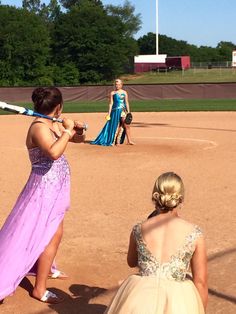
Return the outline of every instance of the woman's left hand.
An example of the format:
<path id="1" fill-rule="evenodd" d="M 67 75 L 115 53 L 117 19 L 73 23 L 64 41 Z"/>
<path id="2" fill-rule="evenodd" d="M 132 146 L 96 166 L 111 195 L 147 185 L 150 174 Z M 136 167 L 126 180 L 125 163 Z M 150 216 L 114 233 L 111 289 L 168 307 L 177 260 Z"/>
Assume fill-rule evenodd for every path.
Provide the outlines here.
<path id="1" fill-rule="evenodd" d="M 84 131 L 88 130 L 87 129 L 87 124 L 83 122 L 75 121 L 74 122 L 75 127 L 74 128 L 77 134 L 82 135 Z"/>
<path id="2" fill-rule="evenodd" d="M 75 120 L 74 123 L 74 128 L 77 129 L 84 129 L 85 123 L 84 122 L 80 122 Z"/>

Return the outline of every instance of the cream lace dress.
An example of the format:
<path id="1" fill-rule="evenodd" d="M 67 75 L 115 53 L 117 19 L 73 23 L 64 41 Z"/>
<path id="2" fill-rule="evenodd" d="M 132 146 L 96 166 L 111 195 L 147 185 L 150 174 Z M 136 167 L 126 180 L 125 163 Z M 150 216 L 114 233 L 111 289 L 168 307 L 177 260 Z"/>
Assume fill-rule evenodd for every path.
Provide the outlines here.
<path id="1" fill-rule="evenodd" d="M 198 237 L 202 236 L 202 232 L 198 226 L 194 226 L 192 232 L 186 236 L 183 246 L 173 254 L 168 262 L 160 263 L 151 253 L 148 249 L 142 237 L 141 228 L 141 222 L 133 227 L 133 233 L 136 240 L 138 253 L 138 260 L 139 274 L 129 276 L 123 283 L 105 313 L 108 314 L 205 314 L 201 299 L 195 286 L 191 280 L 186 277 L 189 270 L 190 262 L 195 249 L 195 244 Z"/>

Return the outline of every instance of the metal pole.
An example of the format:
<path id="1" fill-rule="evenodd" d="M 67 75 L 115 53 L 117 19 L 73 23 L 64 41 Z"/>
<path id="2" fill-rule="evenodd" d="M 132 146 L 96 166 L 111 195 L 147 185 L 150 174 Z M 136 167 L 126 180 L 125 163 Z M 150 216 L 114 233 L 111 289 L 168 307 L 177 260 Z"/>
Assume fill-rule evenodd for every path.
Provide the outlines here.
<path id="1" fill-rule="evenodd" d="M 159 45 L 158 38 L 159 34 L 158 25 L 159 21 L 158 14 L 158 0 L 156 0 L 156 55 L 160 54 L 159 53 Z"/>

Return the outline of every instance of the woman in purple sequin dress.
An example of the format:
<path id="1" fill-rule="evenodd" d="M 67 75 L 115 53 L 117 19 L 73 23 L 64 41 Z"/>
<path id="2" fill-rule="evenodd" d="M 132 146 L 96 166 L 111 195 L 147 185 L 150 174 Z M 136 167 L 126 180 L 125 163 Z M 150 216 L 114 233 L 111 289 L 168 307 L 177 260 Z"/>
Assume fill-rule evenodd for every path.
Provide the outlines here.
<path id="1" fill-rule="evenodd" d="M 33 297 L 43 302 L 52 303 L 57 303 L 63 301 L 60 297 L 51 292 L 46 289 L 46 281 L 50 272 L 62 235 L 63 227 L 63 218 L 70 205 L 70 170 L 66 159 L 63 154 L 69 140 L 78 142 L 76 130 L 78 126 L 76 121 L 64 119 L 62 125 L 43 118 L 36 118 L 29 129 L 26 142 L 32 167 L 31 173 L 27 182 L 23 190 L 19 196 L 13 209 L 7 219 L 0 232 L 0 300 L 13 293 L 23 278 L 29 273 L 32 268 L 36 269 L 36 277 L 35 286 L 32 292 Z M 61 92 L 56 88 L 51 88 L 38 88 L 33 92 L 32 97 L 35 109 L 38 113 L 46 114 L 52 117 L 60 117 L 63 102 Z"/>

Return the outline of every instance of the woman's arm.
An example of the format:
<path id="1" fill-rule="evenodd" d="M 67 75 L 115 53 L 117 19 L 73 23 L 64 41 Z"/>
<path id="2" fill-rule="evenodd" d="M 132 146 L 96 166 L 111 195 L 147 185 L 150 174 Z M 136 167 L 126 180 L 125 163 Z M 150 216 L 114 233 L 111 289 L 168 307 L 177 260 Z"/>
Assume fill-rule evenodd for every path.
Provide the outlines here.
<path id="1" fill-rule="evenodd" d="M 83 128 L 85 124 L 82 122 L 75 120 L 74 121 L 74 128 L 73 133 L 74 133 L 72 137 L 71 137 L 69 141 L 75 143 L 83 143 L 85 141 L 86 135 L 86 130 Z M 59 133 L 61 133 L 62 134 L 64 130 L 63 126 L 60 124 L 58 124 L 59 129 Z"/>
<path id="2" fill-rule="evenodd" d="M 49 128 L 46 124 L 42 123 L 35 123 L 31 126 L 31 130 L 30 131 L 33 145 L 38 147 L 43 151 L 45 155 L 54 160 L 58 159 L 64 152 L 69 141 L 71 137 L 72 138 L 75 133 L 74 129 L 73 131 L 74 126 L 74 122 L 71 120 L 67 119 L 63 119 L 63 125 L 65 129 L 62 133 L 61 137 L 57 140 L 55 141 L 52 136 L 51 132 Z"/>
<path id="3" fill-rule="evenodd" d="M 129 93 L 125 92 L 125 103 L 127 108 L 127 112 L 130 112 L 130 107 L 129 103 L 128 94 Z"/>
<path id="4" fill-rule="evenodd" d="M 208 294 L 207 273 L 207 258 L 205 241 L 203 237 L 200 237 L 197 241 L 196 248 L 191 261 L 191 268 L 193 277 L 193 281 L 199 293 L 203 303 L 204 308 L 206 309 L 208 298 Z"/>
<path id="5" fill-rule="evenodd" d="M 77 131 L 70 140 L 70 142 L 77 143 L 84 143 L 86 137 L 85 130 L 82 134 L 78 134 Z"/>
<path id="6" fill-rule="evenodd" d="M 133 235 L 133 232 L 131 232 L 130 237 L 128 252 L 127 257 L 127 262 L 130 267 L 136 267 L 138 263 L 138 256 L 136 242 Z"/>
<path id="7" fill-rule="evenodd" d="M 110 94 L 110 98 L 108 108 L 108 116 L 110 116 L 113 104 L 113 98 L 114 92 L 111 92 Z"/>

